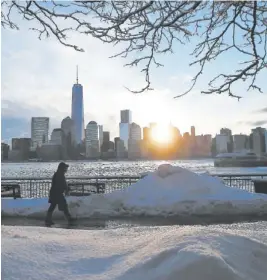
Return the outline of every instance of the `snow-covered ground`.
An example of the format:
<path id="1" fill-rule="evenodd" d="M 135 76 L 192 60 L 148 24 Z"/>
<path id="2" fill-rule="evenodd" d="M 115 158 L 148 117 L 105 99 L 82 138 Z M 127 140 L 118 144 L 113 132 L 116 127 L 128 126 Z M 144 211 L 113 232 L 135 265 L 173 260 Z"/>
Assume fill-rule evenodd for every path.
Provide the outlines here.
<path id="1" fill-rule="evenodd" d="M 227 230 L 209 229 L 209 227 L 138 227 L 127 229 L 99 230 L 71 230 L 31 227 L 16 227 L 2 226 L 2 279 L 63 280 L 113 279 L 124 280 L 172 280 L 176 279 L 189 280 L 201 279 L 210 280 L 266 280 L 267 270 L 267 230 L 238 230 Z"/>
<path id="2" fill-rule="evenodd" d="M 68 197 L 69 207 L 71 212 L 74 216 L 82 218 L 89 217 L 100 217 L 145 216 L 163 216 L 186 215 L 236 215 L 240 214 L 257 215 L 262 215 L 267 214 L 267 194 L 260 194 L 250 193 L 240 189 L 225 186 L 220 179 L 212 177 L 207 174 L 197 174 L 185 169 L 168 165 L 161 165 L 155 172 L 149 173 L 146 177 L 134 184 L 124 190 L 116 191 L 112 193 L 81 198 L 73 197 Z M 11 215 L 44 217 L 48 207 L 47 199 L 2 199 L 2 215 L 5 216 Z M 63 214 L 56 212 L 55 217 Z"/>

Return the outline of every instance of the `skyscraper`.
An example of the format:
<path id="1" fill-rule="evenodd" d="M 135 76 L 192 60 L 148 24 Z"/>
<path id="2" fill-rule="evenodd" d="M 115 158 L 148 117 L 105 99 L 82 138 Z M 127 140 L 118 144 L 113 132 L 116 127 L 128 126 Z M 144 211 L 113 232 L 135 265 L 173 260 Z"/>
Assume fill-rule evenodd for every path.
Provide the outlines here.
<path id="1" fill-rule="evenodd" d="M 37 146 L 41 147 L 43 143 L 48 143 L 49 124 L 49 118 L 47 117 L 32 117 L 31 122 L 31 134 L 32 146 L 35 150 L 37 147 Z"/>
<path id="2" fill-rule="evenodd" d="M 63 145 L 64 143 L 64 131 L 60 128 L 56 128 L 52 131 L 51 136 L 50 143 L 57 145 Z"/>
<path id="3" fill-rule="evenodd" d="M 123 141 L 125 149 L 126 149 L 127 152 L 128 149 L 128 144 L 130 133 L 130 126 L 132 126 L 128 123 L 120 123 L 119 125 L 120 139 Z"/>
<path id="4" fill-rule="evenodd" d="M 31 139 L 29 138 L 12 138 L 12 151 L 16 151 L 18 153 L 12 153 L 15 155 L 14 159 L 23 160 L 25 160 L 29 159 L 29 156 L 31 144 Z"/>
<path id="5" fill-rule="evenodd" d="M 140 141 L 141 139 L 141 128 L 138 124 L 134 123 L 132 123 L 130 127 L 130 135 L 129 139 L 137 141 Z"/>
<path id="6" fill-rule="evenodd" d="M 131 111 L 127 109 L 128 110 L 121 110 L 121 123 L 132 123 L 132 115 Z"/>
<path id="7" fill-rule="evenodd" d="M 76 84 L 73 85 L 72 90 L 72 115 L 71 117 L 74 123 L 74 136 L 75 142 L 76 144 L 80 144 L 84 139 L 84 115 L 83 94 L 83 87 L 78 81 L 78 68 L 77 66 L 77 71 Z"/>
<path id="8" fill-rule="evenodd" d="M 141 155 L 140 145 L 141 141 L 141 127 L 135 123 L 132 123 L 130 126 L 130 134 L 128 144 L 128 158 L 133 159 L 139 158 Z"/>
<path id="9" fill-rule="evenodd" d="M 64 118 L 61 123 L 61 128 L 63 131 L 66 138 L 70 143 L 71 144 L 75 141 L 74 136 L 75 135 L 74 130 L 74 123 L 72 119 L 68 116 L 69 117 Z"/>
<path id="10" fill-rule="evenodd" d="M 232 131 L 230 129 L 226 128 L 221 128 L 220 133 L 222 135 L 226 135 L 231 136 L 232 135 Z"/>
<path id="11" fill-rule="evenodd" d="M 103 142 L 103 125 L 99 125 L 98 128 L 99 126 L 99 136 L 100 148 L 102 146 Z"/>
<path id="12" fill-rule="evenodd" d="M 261 155 L 261 154 L 266 152 L 265 147 L 265 135 L 266 129 L 261 127 L 256 127 L 258 128 L 252 129 L 252 134 L 253 150 L 255 154 Z"/>
<path id="13" fill-rule="evenodd" d="M 74 148 L 75 140 L 74 123 L 72 119 L 68 116 L 69 117 L 64 118 L 61 123 L 61 128 L 64 134 L 62 146 L 63 146 L 64 155 L 66 155 L 66 157 L 70 159 L 74 157 Z"/>
<path id="14" fill-rule="evenodd" d="M 108 131 L 103 131 L 103 142 L 108 143 L 110 140 L 110 132 Z"/>
<path id="15" fill-rule="evenodd" d="M 150 137 L 150 131 L 148 127 L 144 127 L 143 130 L 143 140 L 148 141 Z"/>
<path id="16" fill-rule="evenodd" d="M 99 128 L 96 122 L 95 121 L 91 121 L 87 124 L 86 131 L 85 143 L 86 145 L 86 157 L 91 158 L 98 158 L 100 154 L 99 139 Z"/>
<path id="17" fill-rule="evenodd" d="M 110 132 L 108 131 L 103 131 L 103 143 L 101 147 L 101 152 L 108 152 L 109 149 L 111 149 L 110 142 Z"/>
<path id="18" fill-rule="evenodd" d="M 114 138 L 114 146 L 115 154 L 118 159 L 120 159 L 124 158 L 125 150 L 123 141 L 118 137 Z"/>
<path id="19" fill-rule="evenodd" d="M 121 121 L 119 125 L 120 137 L 120 139 L 124 142 L 124 146 L 127 152 L 128 148 L 128 144 L 130 133 L 130 128 L 132 121 L 132 114 L 130 110 L 122 110 L 121 113 Z"/>
<path id="20" fill-rule="evenodd" d="M 193 137 L 197 136 L 195 134 L 195 127 L 193 126 L 191 126 L 191 136 Z"/>

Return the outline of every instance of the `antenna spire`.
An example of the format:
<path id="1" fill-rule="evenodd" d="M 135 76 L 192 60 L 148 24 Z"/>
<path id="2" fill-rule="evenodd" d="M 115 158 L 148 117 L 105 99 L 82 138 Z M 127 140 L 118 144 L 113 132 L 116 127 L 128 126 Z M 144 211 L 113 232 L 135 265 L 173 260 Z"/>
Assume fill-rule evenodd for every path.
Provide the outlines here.
<path id="1" fill-rule="evenodd" d="M 76 67 L 76 82 L 78 85 L 78 64 Z"/>

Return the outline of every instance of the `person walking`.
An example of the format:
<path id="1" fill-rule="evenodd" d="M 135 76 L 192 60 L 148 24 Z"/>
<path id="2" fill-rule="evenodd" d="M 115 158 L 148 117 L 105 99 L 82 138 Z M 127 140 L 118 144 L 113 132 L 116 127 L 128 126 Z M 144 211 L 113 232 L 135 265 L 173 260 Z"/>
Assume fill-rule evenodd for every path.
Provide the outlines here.
<path id="1" fill-rule="evenodd" d="M 59 211 L 63 211 L 66 218 L 69 224 L 73 221 L 73 219 L 70 214 L 69 211 L 67 202 L 65 197 L 64 194 L 66 194 L 68 190 L 68 188 L 65 177 L 65 173 L 67 172 L 69 165 L 65 164 L 64 162 L 60 162 L 57 170 L 54 174 L 52 178 L 52 185 L 50 189 L 48 203 L 50 203 L 50 206 L 47 212 L 45 223 L 48 227 L 54 224 L 52 220 L 53 211 L 54 211 L 57 205 L 58 205 L 58 207 Z"/>

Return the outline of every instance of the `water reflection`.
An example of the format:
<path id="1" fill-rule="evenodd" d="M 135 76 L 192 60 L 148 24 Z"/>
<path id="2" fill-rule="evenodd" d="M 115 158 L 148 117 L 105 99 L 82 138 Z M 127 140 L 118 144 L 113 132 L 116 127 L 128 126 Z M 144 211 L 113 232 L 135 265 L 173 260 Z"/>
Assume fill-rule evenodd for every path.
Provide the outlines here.
<path id="1" fill-rule="evenodd" d="M 267 172 L 267 167 L 249 168 L 214 168 L 212 159 L 204 159 L 200 160 L 186 160 L 164 161 L 138 161 L 108 162 L 100 161 L 96 162 L 84 161 L 71 161 L 67 163 L 70 165 L 68 176 L 106 176 L 135 175 L 155 170 L 159 165 L 167 162 L 175 166 L 184 167 L 196 172 L 205 172 L 207 171 L 215 173 L 260 173 Z M 23 163 L 1 163 L 1 177 L 51 177 L 57 168 L 58 162 L 48 162 L 30 163 L 27 162 Z"/>

